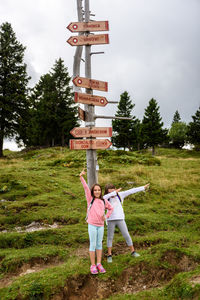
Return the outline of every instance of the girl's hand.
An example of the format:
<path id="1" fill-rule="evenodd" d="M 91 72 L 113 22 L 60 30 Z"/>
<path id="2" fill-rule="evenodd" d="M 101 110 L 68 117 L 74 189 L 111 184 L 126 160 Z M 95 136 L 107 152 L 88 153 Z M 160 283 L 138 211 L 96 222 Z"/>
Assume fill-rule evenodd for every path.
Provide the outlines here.
<path id="1" fill-rule="evenodd" d="M 146 184 L 144 187 L 145 191 L 148 190 L 149 190 L 149 188 L 150 184 Z"/>
<path id="2" fill-rule="evenodd" d="M 116 193 L 120 192 L 122 188 L 117 189 L 116 190 L 115 189 Z"/>
<path id="3" fill-rule="evenodd" d="M 105 215 L 103 215 L 102 218 L 103 221 L 107 221 L 105 220 L 107 219 Z"/>
<path id="4" fill-rule="evenodd" d="M 80 176 L 82 176 L 86 174 L 85 171 L 85 169 L 83 169 L 80 174 Z"/>

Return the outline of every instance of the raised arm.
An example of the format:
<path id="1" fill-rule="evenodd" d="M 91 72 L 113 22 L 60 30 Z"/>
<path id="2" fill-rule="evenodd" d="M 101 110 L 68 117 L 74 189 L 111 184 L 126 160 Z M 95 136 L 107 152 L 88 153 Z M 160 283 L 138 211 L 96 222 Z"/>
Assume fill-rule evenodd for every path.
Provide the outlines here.
<path id="1" fill-rule="evenodd" d="M 80 179 L 84 189 L 87 202 L 88 202 L 88 204 L 90 203 L 92 199 L 91 192 L 84 178 L 83 179 L 83 175 L 85 175 L 85 171 L 83 170 L 80 174 Z"/>

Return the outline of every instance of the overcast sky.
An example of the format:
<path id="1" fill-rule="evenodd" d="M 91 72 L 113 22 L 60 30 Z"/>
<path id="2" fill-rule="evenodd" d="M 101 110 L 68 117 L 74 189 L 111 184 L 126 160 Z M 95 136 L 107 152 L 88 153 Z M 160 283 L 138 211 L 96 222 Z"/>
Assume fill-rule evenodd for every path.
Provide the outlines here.
<path id="1" fill-rule="evenodd" d="M 95 95 L 105 96 L 108 100 L 119 101 L 120 94 L 127 90 L 135 106 L 132 114 L 141 120 L 150 98 L 156 99 L 160 108 L 160 112 L 165 127 L 170 127 L 175 111 L 179 111 L 182 121 L 187 123 L 192 120 L 191 116 L 195 114 L 200 105 L 200 0 L 90 0 L 90 8 L 95 17 L 90 17 L 94 20 L 108 20 L 110 27 L 109 34 L 110 44 L 104 45 L 92 46 L 92 51 L 104 51 L 106 54 L 92 55 L 92 78 L 108 82 L 108 93 L 95 91 Z M 37 83 L 41 75 L 49 72 L 56 60 L 62 57 L 72 77 L 73 61 L 75 47 L 70 46 L 66 41 L 73 34 L 66 28 L 69 23 L 77 20 L 77 13 L 76 0 L 0 0 L 0 23 L 10 22 L 19 41 L 26 47 L 25 58 L 28 68 L 28 73 L 32 78 L 30 83 L 32 86 Z M 105 107 L 96 107 L 96 114 L 115 115 L 117 105 L 109 104 Z M 95 126 L 110 126 L 112 121 L 98 119 Z M 84 63 L 82 63 L 80 76 L 84 77 Z"/>

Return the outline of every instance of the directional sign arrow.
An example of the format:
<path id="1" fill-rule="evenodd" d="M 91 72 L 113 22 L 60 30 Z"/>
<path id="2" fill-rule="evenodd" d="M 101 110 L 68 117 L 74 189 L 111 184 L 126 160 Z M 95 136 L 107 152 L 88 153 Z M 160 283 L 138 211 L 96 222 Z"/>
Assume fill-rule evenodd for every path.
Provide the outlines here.
<path id="1" fill-rule="evenodd" d="M 104 97 L 93 95 L 88 94 L 84 93 L 79 93 L 75 92 L 74 95 L 74 101 L 77 103 L 81 103 L 90 105 L 101 106 L 106 106 L 108 103 L 107 99 Z"/>
<path id="2" fill-rule="evenodd" d="M 109 29 L 109 25 L 108 21 L 95 21 L 91 22 L 72 22 L 66 27 L 72 32 L 77 32 L 94 31 L 108 31 Z"/>
<path id="3" fill-rule="evenodd" d="M 76 36 L 71 36 L 67 41 L 71 46 L 75 46 L 90 45 L 107 44 L 109 43 L 109 35 L 107 34 L 102 34 L 98 35 L 94 35 L 82 36 L 84 35 Z"/>
<path id="4" fill-rule="evenodd" d="M 91 127 L 93 128 L 85 127 L 75 127 L 69 132 L 75 137 L 112 137 L 112 127 Z"/>
<path id="5" fill-rule="evenodd" d="M 73 139 L 74 140 L 70 140 L 70 149 L 75 150 L 82 150 L 93 149 L 91 150 L 100 149 L 105 149 L 109 148 L 112 144 L 108 139 Z"/>
<path id="6" fill-rule="evenodd" d="M 103 91 L 108 91 L 108 83 L 106 82 L 92 79 L 76 76 L 73 80 L 74 85 L 78 86 L 79 87 L 87 88 L 92 89 Z"/>

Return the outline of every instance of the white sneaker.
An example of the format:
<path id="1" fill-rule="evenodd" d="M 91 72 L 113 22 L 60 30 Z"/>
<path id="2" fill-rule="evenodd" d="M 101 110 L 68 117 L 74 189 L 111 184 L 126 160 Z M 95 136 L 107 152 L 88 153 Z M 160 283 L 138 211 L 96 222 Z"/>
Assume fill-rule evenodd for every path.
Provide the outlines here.
<path id="1" fill-rule="evenodd" d="M 140 254 L 134 251 L 131 253 L 132 258 L 133 257 L 139 257 L 140 255 Z"/>
<path id="2" fill-rule="evenodd" d="M 108 263 L 112 263 L 112 255 L 108 255 L 107 257 L 107 261 Z"/>

